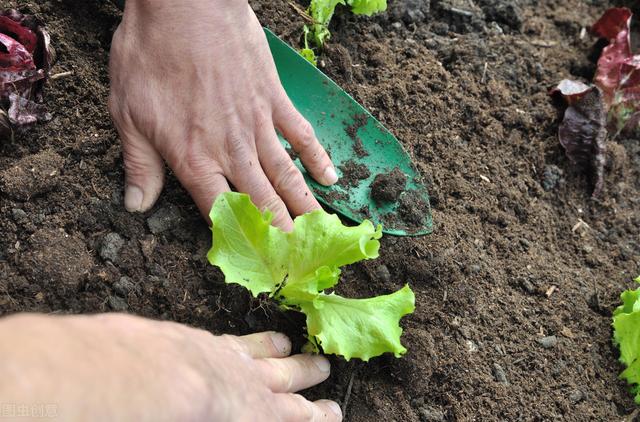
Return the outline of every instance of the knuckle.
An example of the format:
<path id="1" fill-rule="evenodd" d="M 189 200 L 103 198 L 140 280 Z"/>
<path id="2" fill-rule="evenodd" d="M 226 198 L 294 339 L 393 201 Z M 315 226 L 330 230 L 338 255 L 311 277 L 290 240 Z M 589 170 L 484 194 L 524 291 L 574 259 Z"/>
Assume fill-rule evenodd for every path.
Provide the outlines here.
<path id="1" fill-rule="evenodd" d="M 232 132 L 226 136 L 225 141 L 225 149 L 227 153 L 232 160 L 244 160 L 247 156 L 249 149 L 249 141 L 250 137 L 248 134 L 238 131 L 236 132 Z"/>
<path id="2" fill-rule="evenodd" d="M 300 118 L 298 124 L 299 139 L 297 140 L 298 148 L 302 150 L 312 149 L 317 147 L 317 144 L 314 130 L 312 126 L 308 121 L 303 118 Z"/>
<path id="3" fill-rule="evenodd" d="M 237 337 L 232 335 L 224 334 L 218 337 L 222 342 L 223 345 L 228 349 L 238 353 L 247 353 L 247 349 L 244 344 L 238 341 Z"/>
<path id="4" fill-rule="evenodd" d="M 268 210 L 275 214 L 278 214 L 284 211 L 284 206 L 280 198 L 276 195 L 268 195 L 262 202 L 261 210 Z"/>
<path id="5" fill-rule="evenodd" d="M 145 174 L 147 171 L 149 166 L 148 165 L 149 158 L 145 156 L 136 150 L 136 147 L 130 146 L 123 149 L 122 153 L 125 171 L 129 174 L 136 175 L 141 174 Z"/>
<path id="6" fill-rule="evenodd" d="M 277 383 L 279 390 L 284 391 L 290 391 L 293 385 L 293 377 L 291 372 L 286 366 L 277 364 L 276 367 L 276 371 Z"/>
<path id="7" fill-rule="evenodd" d="M 280 167 L 281 169 L 279 172 L 274 184 L 274 188 L 279 192 L 283 190 L 289 190 L 293 188 L 297 188 L 303 183 L 302 174 L 298 169 L 290 160 L 287 164 Z"/>

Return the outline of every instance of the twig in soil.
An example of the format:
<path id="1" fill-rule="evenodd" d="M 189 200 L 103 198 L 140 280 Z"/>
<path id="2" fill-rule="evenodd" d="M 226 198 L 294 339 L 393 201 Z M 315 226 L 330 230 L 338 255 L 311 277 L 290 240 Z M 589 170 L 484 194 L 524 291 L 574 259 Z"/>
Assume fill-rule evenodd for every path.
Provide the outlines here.
<path id="1" fill-rule="evenodd" d="M 546 297 L 549 298 L 550 298 L 552 294 L 556 291 L 557 287 L 558 286 L 552 285 L 545 293 Z"/>
<path id="2" fill-rule="evenodd" d="M 62 72 L 54 74 L 49 77 L 51 80 L 55 80 L 71 76 L 75 73 L 72 71 L 64 71 L 66 72 Z"/>
<path id="3" fill-rule="evenodd" d="M 584 228 L 590 229 L 590 226 L 585 222 L 581 219 L 579 218 L 577 223 L 572 227 L 572 232 L 576 232 L 579 228 L 586 227 Z"/>
<path id="4" fill-rule="evenodd" d="M 553 47 L 557 45 L 557 42 L 549 40 L 550 41 L 544 40 L 533 40 L 529 42 L 534 46 L 538 47 L 547 48 Z"/>
<path id="5" fill-rule="evenodd" d="M 222 294 L 218 294 L 218 296 L 216 299 L 216 304 L 217 308 L 214 312 L 213 314 L 215 315 L 217 313 L 222 310 L 228 313 L 231 312 L 231 311 L 223 306 L 222 301 L 222 297 L 221 299 Z"/>
<path id="6" fill-rule="evenodd" d="M 306 11 L 296 4 L 292 2 L 289 2 L 289 4 L 301 17 L 307 21 L 312 24 L 315 23 L 313 19 Z"/>
<path id="7" fill-rule="evenodd" d="M 347 409 L 351 394 L 356 370 L 354 367 L 354 363 L 352 363 L 352 369 L 350 377 L 345 395 L 342 406 L 342 411 L 343 419 L 346 420 L 346 415 Z"/>
<path id="8" fill-rule="evenodd" d="M 486 76 L 488 65 L 487 61 L 486 63 L 485 61 L 483 71 L 481 79 L 481 83 L 484 84 L 486 80 Z"/>

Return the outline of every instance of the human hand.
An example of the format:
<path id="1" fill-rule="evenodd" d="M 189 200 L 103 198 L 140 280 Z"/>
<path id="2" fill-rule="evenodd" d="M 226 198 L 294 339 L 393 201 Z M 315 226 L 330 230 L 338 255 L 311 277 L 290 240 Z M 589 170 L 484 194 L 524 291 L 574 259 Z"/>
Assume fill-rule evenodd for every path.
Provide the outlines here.
<path id="1" fill-rule="evenodd" d="M 214 336 L 207 332 L 175 323 L 155 321 L 121 314 L 105 314 L 93 316 L 47 316 L 31 314 L 8 317 L 0 320 L 0 334 L 6 341 L 0 342 L 0 400 L 7 403 L 57 403 L 57 417 L 66 421 L 107 420 L 130 421 L 341 421 L 340 407 L 334 402 L 324 400 L 310 402 L 294 392 L 322 382 L 329 376 L 329 362 L 320 355 L 289 355 L 291 344 L 283 334 L 267 332 L 240 337 L 226 335 Z"/>
<path id="2" fill-rule="evenodd" d="M 146 211 L 154 204 L 163 186 L 164 158 L 193 198 L 203 215 L 207 216 L 215 196 L 230 189 L 229 183 L 239 191 L 248 193 L 261 209 L 269 208 L 274 214 L 274 224 L 288 230 L 292 228 L 291 214 L 298 215 L 320 207 L 302 177 L 278 139 L 276 129 L 283 134 L 300 157 L 310 174 L 320 183 L 328 185 L 337 182 L 337 175 L 329 157 L 315 137 L 312 126 L 295 110 L 280 83 L 263 30 L 246 0 L 128 0 L 122 22 L 113 37 L 110 66 L 111 90 L 109 109 L 122 141 L 125 172 L 125 207 L 130 211 Z"/>

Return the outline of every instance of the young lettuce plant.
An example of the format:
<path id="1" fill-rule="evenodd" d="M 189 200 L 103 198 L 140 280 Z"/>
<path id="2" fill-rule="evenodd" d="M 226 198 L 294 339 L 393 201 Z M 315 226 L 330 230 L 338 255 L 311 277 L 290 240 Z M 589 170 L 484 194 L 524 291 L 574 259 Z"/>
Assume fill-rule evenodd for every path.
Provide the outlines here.
<path id="1" fill-rule="evenodd" d="M 342 266 L 378 257 L 382 227 L 375 228 L 369 220 L 356 227 L 345 227 L 336 215 L 317 210 L 295 218 L 293 231 L 287 233 L 271 225 L 272 215 L 269 211 L 261 213 L 246 194 L 227 192 L 218 197 L 211 210 L 213 244 L 208 254 L 208 261 L 222 270 L 226 282 L 239 284 L 250 290 L 254 297 L 266 292 L 284 308 L 303 312 L 306 316 L 309 347 L 317 352 L 321 346 L 324 353 L 341 355 L 347 360 L 355 357 L 365 361 L 389 351 L 398 357 L 406 352 L 400 341 L 402 330 L 399 323 L 401 317 L 414 311 L 414 294 L 408 285 L 391 294 L 365 299 L 352 299 L 324 292 L 338 284 Z"/>
<path id="2" fill-rule="evenodd" d="M 631 386 L 631 390 L 635 397 L 635 402 L 640 405 L 640 288 L 633 290 L 627 290 L 621 294 L 622 304 L 613 312 L 613 325 L 614 333 L 613 337 L 614 343 L 620 348 L 620 360 L 627 368 L 620 374 L 620 378 L 625 379 Z M 640 284 L 640 276 L 634 280 Z"/>
<path id="3" fill-rule="evenodd" d="M 301 49 L 301 53 L 304 57 L 315 65 L 316 63 L 316 56 L 314 51 L 310 46 L 309 38 L 311 38 L 314 44 L 321 49 L 324 45 L 325 40 L 330 37 L 329 24 L 333 16 L 335 9 L 338 4 L 349 6 L 354 14 L 370 16 L 376 13 L 385 11 L 387 7 L 387 0 L 311 0 L 307 12 L 312 21 L 310 26 L 304 25 L 304 40 L 305 48 Z"/>
<path id="4" fill-rule="evenodd" d="M 626 8 L 610 8 L 590 29 L 591 34 L 608 41 L 598 61 L 593 83 L 589 85 L 579 81 L 563 80 L 550 93 L 562 95 L 568 106 L 558 131 L 560 144 L 565 148 L 567 156 L 574 165 L 588 169 L 595 174 L 595 185 L 592 197 L 599 197 L 604 187 L 604 178 L 605 156 L 607 139 L 614 138 L 620 134 L 630 134 L 638 129 L 640 120 L 640 54 L 634 55 L 631 48 L 631 11 Z"/>

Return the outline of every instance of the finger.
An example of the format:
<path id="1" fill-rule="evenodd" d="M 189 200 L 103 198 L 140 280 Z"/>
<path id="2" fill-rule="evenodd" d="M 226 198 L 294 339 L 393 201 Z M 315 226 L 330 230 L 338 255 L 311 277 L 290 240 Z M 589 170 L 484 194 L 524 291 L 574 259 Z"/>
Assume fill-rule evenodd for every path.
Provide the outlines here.
<path id="1" fill-rule="evenodd" d="M 119 130 L 122 146 L 125 175 L 125 190 L 124 205 L 128 212 L 144 212 L 150 209 L 155 203 L 162 189 L 164 182 L 164 163 L 160 155 L 146 138 L 139 134 Z"/>
<path id="2" fill-rule="evenodd" d="M 275 130 L 271 130 L 266 132 L 263 138 L 257 142 L 257 147 L 258 153 L 262 167 L 276 191 L 285 203 L 292 215 L 300 215 L 315 209 L 319 209 L 320 205 L 314 197 L 307 185 L 302 174 L 293 162 L 278 139 Z"/>
<path id="3" fill-rule="evenodd" d="M 288 231 L 292 230 L 293 226 L 293 222 L 285 205 L 281 198 L 278 196 L 271 183 L 265 174 L 258 159 L 249 161 L 250 165 L 244 168 L 240 171 L 230 176 L 230 181 L 239 191 L 248 193 L 256 206 L 262 210 L 269 210 L 274 214 L 273 224 L 282 229 Z"/>
<path id="4" fill-rule="evenodd" d="M 268 358 L 256 362 L 261 369 L 263 377 L 267 385 L 272 391 L 277 393 L 294 392 L 313 386 L 327 379 L 330 373 L 330 365 L 328 360 L 322 355 L 300 354 L 284 358 L 278 359 Z"/>
<path id="5" fill-rule="evenodd" d="M 291 342 L 288 337 L 281 333 L 271 332 L 262 332 L 239 337 L 235 337 L 240 346 L 250 355 L 255 358 L 280 358 L 288 356 L 291 351 Z"/>
<path id="6" fill-rule="evenodd" d="M 276 394 L 273 400 L 273 407 L 277 413 L 276 413 L 283 421 L 290 422 L 306 421 L 317 422 L 337 422 L 342 421 L 342 413 L 340 407 L 336 402 L 328 400 L 320 400 L 313 402 L 307 400 L 302 396 L 298 394 Z"/>
<path id="7" fill-rule="evenodd" d="M 204 156 L 198 158 L 174 163 L 169 161 L 169 164 L 175 173 L 180 182 L 189 193 L 199 209 L 202 215 L 209 221 L 209 213 L 216 197 L 223 192 L 231 191 L 229 185 L 219 169 L 205 154 Z"/>
<path id="8" fill-rule="evenodd" d="M 280 103 L 274 110 L 273 115 L 274 122 L 276 126 L 299 155 L 305 167 L 316 181 L 327 186 L 337 183 L 338 177 L 330 158 L 316 137 L 312 126 L 295 108 L 283 90 L 282 91 Z"/>

